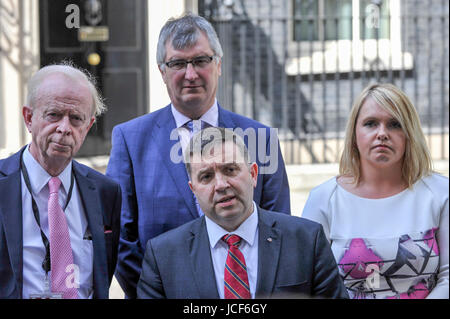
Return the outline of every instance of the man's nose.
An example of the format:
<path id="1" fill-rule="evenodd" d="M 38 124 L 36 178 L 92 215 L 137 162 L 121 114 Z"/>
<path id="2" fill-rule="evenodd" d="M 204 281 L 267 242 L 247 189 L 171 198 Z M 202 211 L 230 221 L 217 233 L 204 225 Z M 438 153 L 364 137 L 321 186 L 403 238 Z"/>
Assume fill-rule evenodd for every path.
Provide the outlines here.
<path id="1" fill-rule="evenodd" d="M 190 80 L 188 81 L 193 81 L 197 79 L 198 78 L 198 74 L 194 67 L 192 63 L 188 63 L 186 67 L 185 75 L 185 79 Z"/>
<path id="2" fill-rule="evenodd" d="M 227 176 L 225 176 L 221 174 L 216 174 L 216 186 L 215 184 L 216 191 L 222 191 L 229 187 L 228 181 L 226 177 Z"/>
<path id="3" fill-rule="evenodd" d="M 64 135 L 68 135 L 71 134 L 72 130 L 72 127 L 69 116 L 67 115 L 65 116 L 63 116 L 61 120 L 58 123 L 57 132 L 58 132 Z"/>

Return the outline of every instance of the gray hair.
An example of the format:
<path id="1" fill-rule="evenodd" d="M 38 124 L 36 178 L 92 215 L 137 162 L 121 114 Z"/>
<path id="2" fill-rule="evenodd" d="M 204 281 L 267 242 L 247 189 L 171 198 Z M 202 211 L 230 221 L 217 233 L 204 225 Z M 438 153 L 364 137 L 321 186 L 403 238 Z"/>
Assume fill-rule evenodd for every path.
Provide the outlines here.
<path id="1" fill-rule="evenodd" d="M 166 44 L 169 39 L 173 47 L 178 50 L 191 47 L 195 45 L 199 36 L 199 32 L 203 32 L 206 36 L 208 38 L 209 44 L 218 60 L 223 56 L 223 51 L 217 35 L 212 25 L 203 17 L 191 13 L 187 13 L 177 18 L 170 18 L 161 29 L 157 46 L 157 64 L 163 69 L 166 56 Z"/>
<path id="2" fill-rule="evenodd" d="M 200 155 L 207 154 L 210 149 L 217 145 L 222 145 L 228 142 L 234 143 L 237 149 L 239 149 L 244 158 L 245 163 L 250 164 L 249 153 L 242 137 L 234 132 L 232 130 L 220 127 L 208 127 L 194 134 L 189 143 L 184 154 L 184 161 L 189 177 L 191 177 L 191 166 L 190 164 L 194 155 Z"/>
<path id="3" fill-rule="evenodd" d="M 89 89 L 91 93 L 93 101 L 92 108 L 92 115 L 97 117 L 106 111 L 106 107 L 99 91 L 96 86 L 96 79 L 86 70 L 78 67 L 70 61 L 64 61 L 58 64 L 47 65 L 38 70 L 30 79 L 27 86 L 27 105 L 33 109 L 37 98 L 36 94 L 40 85 L 46 77 L 52 74 L 63 74 L 76 81 L 85 83 Z"/>

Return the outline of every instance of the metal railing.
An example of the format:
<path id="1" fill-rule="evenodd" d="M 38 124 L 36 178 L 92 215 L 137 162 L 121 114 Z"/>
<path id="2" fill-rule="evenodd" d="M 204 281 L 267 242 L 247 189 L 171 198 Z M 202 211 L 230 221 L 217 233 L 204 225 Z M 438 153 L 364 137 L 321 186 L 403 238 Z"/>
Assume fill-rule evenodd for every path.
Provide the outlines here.
<path id="1" fill-rule="evenodd" d="M 215 27 L 224 49 L 221 78 L 219 83 L 218 100 L 225 107 L 278 129 L 285 161 L 290 164 L 337 162 L 340 156 L 347 117 L 353 101 L 366 85 L 372 82 L 390 82 L 400 87 L 411 99 L 418 111 L 434 159 L 448 159 L 449 60 L 449 2 L 445 0 L 340 0 L 253 0 L 227 1 L 199 0 L 199 13 L 211 21 Z"/>

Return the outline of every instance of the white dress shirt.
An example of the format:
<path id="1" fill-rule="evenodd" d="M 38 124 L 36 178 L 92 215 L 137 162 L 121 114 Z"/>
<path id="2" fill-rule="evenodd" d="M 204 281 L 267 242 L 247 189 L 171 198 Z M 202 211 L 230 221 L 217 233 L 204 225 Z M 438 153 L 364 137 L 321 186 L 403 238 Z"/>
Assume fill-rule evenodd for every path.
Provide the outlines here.
<path id="1" fill-rule="evenodd" d="M 193 120 L 181 113 L 171 104 L 171 110 L 176 123 L 177 131 L 180 138 L 180 142 L 182 147 L 183 153 L 189 142 L 191 137 L 189 130 L 184 126 L 187 122 Z M 199 121 L 194 121 L 194 125 L 193 129 L 194 133 L 200 130 L 200 122 L 201 121 L 208 123 L 211 127 L 218 127 L 218 106 L 216 98 L 214 103 L 209 109 L 206 113 L 205 113 L 198 119 Z"/>
<path id="2" fill-rule="evenodd" d="M 38 225 L 33 213 L 31 195 L 27 187 L 22 173 L 21 183 L 22 195 L 23 249 L 23 298 L 28 299 L 31 294 L 42 293 L 44 289 L 45 272 L 41 266 L 46 253 Z M 91 239 L 83 239 L 88 229 L 88 224 L 75 179 L 72 196 L 65 212 L 68 225 L 74 262 L 79 268 L 79 283 L 78 294 L 79 298 L 92 298 L 93 292 L 93 245 Z M 49 189 L 47 184 L 51 177 L 34 158 L 29 151 L 28 145 L 23 154 L 23 161 L 29 176 L 32 192 L 39 211 L 41 228 L 49 240 L 48 211 L 48 206 Z M 72 164 L 71 161 L 58 177 L 61 181 L 61 186 L 59 190 L 59 202 L 63 209 L 66 202 L 71 182 Z M 51 287 L 51 270 L 47 276 Z"/>
<path id="3" fill-rule="evenodd" d="M 185 150 L 188 145 L 191 138 L 195 133 L 201 130 L 201 121 L 205 122 L 209 125 L 213 127 L 218 127 L 218 106 L 216 98 L 214 104 L 209 108 L 207 112 L 202 115 L 199 120 L 194 120 L 193 125 L 193 130 L 192 134 L 185 126 L 186 123 L 192 120 L 181 113 L 171 104 L 171 110 L 176 123 L 177 131 L 179 137 L 184 160 Z M 199 216 L 205 215 L 204 214 L 194 194 L 194 199 Z"/>
<path id="4" fill-rule="evenodd" d="M 247 269 L 250 291 L 253 300 L 255 296 L 258 268 L 258 216 L 256 203 L 253 201 L 253 212 L 234 232 L 228 232 L 205 215 L 206 226 L 209 239 L 214 271 L 219 295 L 221 299 L 224 299 L 224 273 L 228 250 L 228 246 L 222 239 L 223 236 L 227 234 L 234 234 L 240 236 L 242 240 L 239 248 L 243 255 L 245 260 Z"/>

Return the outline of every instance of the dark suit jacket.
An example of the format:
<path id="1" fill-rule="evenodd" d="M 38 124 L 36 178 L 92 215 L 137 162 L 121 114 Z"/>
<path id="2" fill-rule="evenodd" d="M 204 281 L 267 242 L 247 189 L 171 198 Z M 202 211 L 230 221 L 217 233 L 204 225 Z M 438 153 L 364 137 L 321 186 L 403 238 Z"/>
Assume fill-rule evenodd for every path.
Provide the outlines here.
<path id="1" fill-rule="evenodd" d="M 256 291 L 256 298 L 282 298 L 318 296 L 332 298 L 348 298 L 347 292 L 340 276 L 331 249 L 320 224 L 301 218 L 280 214 L 259 209 L 258 213 L 259 241 L 257 286 Z M 209 241 L 204 217 L 203 217 L 156 237 L 148 242 L 137 291 L 139 298 L 150 298 L 203 299 L 219 298 L 213 267 Z"/>
<path id="2" fill-rule="evenodd" d="M 93 242 L 94 256 L 93 272 L 94 298 L 108 298 L 110 284 L 116 267 L 120 225 L 121 192 L 118 184 L 101 174 L 73 160 L 73 170 L 86 215 Z M 0 160 L 0 298 L 22 298 L 23 278 L 23 240 L 22 217 L 22 199 L 20 157 L 24 149 L 8 158 Z M 112 232 L 105 233 L 105 230 L 112 230 Z"/>
<path id="3" fill-rule="evenodd" d="M 170 151 L 179 139 L 170 140 L 170 135 L 176 125 L 170 106 L 121 124 L 115 127 L 112 134 L 112 150 L 106 174 L 116 180 L 121 186 L 123 199 L 122 203 L 121 236 L 119 246 L 119 257 L 116 276 L 126 295 L 131 298 L 136 297 L 136 287 L 139 277 L 146 243 L 150 239 L 166 231 L 177 227 L 198 217 L 197 211 L 193 195 L 188 185 L 188 176 L 183 162 L 175 164 L 170 159 Z M 277 143 L 278 153 L 278 170 L 273 174 L 260 174 L 254 193 L 254 201 L 263 208 L 290 214 L 290 204 L 289 187 L 283 159 Z M 219 106 L 219 126 L 234 129 L 260 128 L 266 131 L 265 141 L 261 143 L 266 154 L 270 154 L 270 135 L 269 128 L 255 121 L 225 110 Z M 260 167 L 265 165 L 256 159 Z"/>

